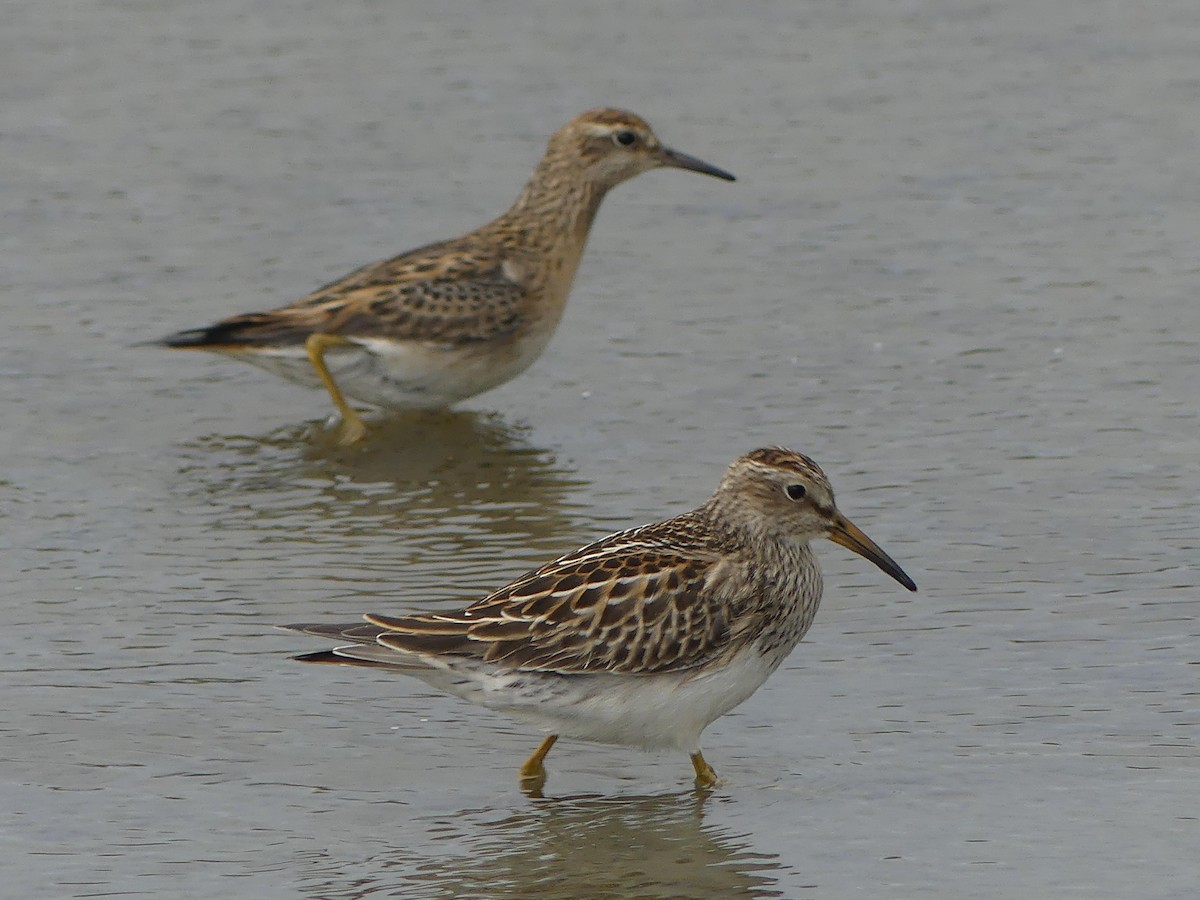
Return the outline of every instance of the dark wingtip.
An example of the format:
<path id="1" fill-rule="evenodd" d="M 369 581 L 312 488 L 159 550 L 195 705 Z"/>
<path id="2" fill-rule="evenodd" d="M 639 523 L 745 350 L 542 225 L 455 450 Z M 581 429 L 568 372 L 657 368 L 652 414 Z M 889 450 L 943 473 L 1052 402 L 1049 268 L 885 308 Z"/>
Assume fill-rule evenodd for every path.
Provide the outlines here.
<path id="1" fill-rule="evenodd" d="M 193 329 L 176 333 L 160 338 L 150 339 L 132 342 L 127 346 L 134 347 L 149 347 L 181 349 L 203 348 L 210 342 L 206 340 L 207 333 L 211 329 Z"/>
<path id="2" fill-rule="evenodd" d="M 146 344 L 171 348 L 182 349 L 208 346 L 215 342 L 212 339 L 213 328 L 198 328 L 178 332 L 156 340 L 145 342 Z"/>
<path id="3" fill-rule="evenodd" d="M 308 663 L 331 664 L 346 664 L 352 662 L 344 657 L 337 656 L 332 650 L 325 650 L 295 655 L 290 658 L 294 660 Z"/>
<path id="4" fill-rule="evenodd" d="M 160 346 L 176 349 L 207 349 L 262 346 L 281 342 L 303 342 L 308 335 L 308 330 L 294 327 L 293 323 L 272 313 L 247 313 L 230 317 L 209 326 L 184 330 L 168 335 L 157 342 Z"/>
<path id="5" fill-rule="evenodd" d="M 309 663 L 367 668 L 377 670 L 390 667 L 375 661 L 355 658 L 351 656 L 341 655 L 334 650 L 327 650 L 291 656 L 292 660 Z"/>

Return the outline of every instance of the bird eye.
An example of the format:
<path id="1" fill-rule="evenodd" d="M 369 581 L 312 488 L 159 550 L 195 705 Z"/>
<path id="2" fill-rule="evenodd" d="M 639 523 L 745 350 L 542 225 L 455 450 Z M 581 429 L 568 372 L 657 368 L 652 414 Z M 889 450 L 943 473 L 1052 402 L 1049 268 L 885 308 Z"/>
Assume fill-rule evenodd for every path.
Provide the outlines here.
<path id="1" fill-rule="evenodd" d="M 621 146 L 627 147 L 631 146 L 637 142 L 637 135 L 632 131 L 624 130 L 614 133 L 613 139 L 615 143 Z"/>
<path id="2" fill-rule="evenodd" d="M 791 484 L 786 486 L 785 492 L 789 498 L 795 501 L 801 500 L 805 497 L 807 492 L 805 486 L 801 484 Z"/>

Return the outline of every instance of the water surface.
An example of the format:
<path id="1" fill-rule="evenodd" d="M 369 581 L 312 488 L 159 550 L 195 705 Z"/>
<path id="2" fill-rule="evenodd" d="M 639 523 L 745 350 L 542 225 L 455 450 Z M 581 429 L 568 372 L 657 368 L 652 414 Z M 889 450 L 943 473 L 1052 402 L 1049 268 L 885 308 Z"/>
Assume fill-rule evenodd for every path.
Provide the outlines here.
<path id="1" fill-rule="evenodd" d="M 7 4 L 0 39 L 0 152 L 8 201 L 0 212 L 3 548 L 0 854 L 13 896 L 495 897 L 1193 897 L 1200 886 L 1200 607 L 1196 577 L 1200 370 L 1200 189 L 1194 173 L 1200 8 L 1178 0 L 1144 10 L 1086 3 L 924 3 L 604 5 L 172 3 Z M 518 793 L 514 770 L 537 741 L 524 727 L 399 679 L 289 662 L 316 644 L 272 625 L 461 603 L 594 536 L 698 505 L 733 456 L 767 442 L 802 448 L 827 468 L 844 511 L 904 565 L 922 589 L 911 596 L 838 546 L 821 547 L 827 595 L 810 636 L 759 694 L 707 732 L 704 750 L 727 783 L 707 800 L 689 792 L 686 759 L 562 742 L 542 800 Z M 361 263 L 475 226 L 511 202 L 554 127 L 601 102 L 644 113 L 668 142 L 737 173 L 733 186 L 672 171 L 650 174 L 606 200 L 559 335 L 527 375 L 444 416 L 389 423 L 366 448 L 335 452 L 317 437 L 328 399 L 229 361 L 131 345 L 235 312 L 281 304 Z"/>

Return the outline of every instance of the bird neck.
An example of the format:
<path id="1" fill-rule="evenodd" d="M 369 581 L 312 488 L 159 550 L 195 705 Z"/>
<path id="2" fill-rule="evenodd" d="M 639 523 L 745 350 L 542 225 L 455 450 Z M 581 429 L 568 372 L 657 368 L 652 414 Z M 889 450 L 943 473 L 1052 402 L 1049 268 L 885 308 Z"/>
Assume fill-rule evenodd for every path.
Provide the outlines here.
<path id="1" fill-rule="evenodd" d="M 548 156 L 539 163 L 522 192 L 507 212 L 502 215 L 498 223 L 513 231 L 527 243 L 539 247 L 571 247 L 581 254 L 593 221 L 608 188 L 580 174 L 577 163 L 568 163 Z"/>
<path id="2" fill-rule="evenodd" d="M 737 498 L 718 491 L 698 512 L 708 520 L 710 529 L 721 532 L 731 544 L 754 549 L 755 553 L 765 554 L 780 561 L 789 560 L 793 562 L 815 558 L 807 540 L 800 540 L 792 529 L 784 526 L 774 527 L 773 521 L 750 509 Z"/>

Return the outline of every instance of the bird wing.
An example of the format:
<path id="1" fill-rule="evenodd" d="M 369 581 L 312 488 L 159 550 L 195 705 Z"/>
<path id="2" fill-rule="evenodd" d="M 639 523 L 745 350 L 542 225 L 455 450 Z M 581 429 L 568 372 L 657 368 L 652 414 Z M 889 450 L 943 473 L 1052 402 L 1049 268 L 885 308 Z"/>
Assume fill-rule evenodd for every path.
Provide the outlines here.
<path id="1" fill-rule="evenodd" d="M 295 659 L 306 662 L 347 665 L 358 665 L 371 668 L 410 669 L 427 667 L 420 659 L 409 654 L 402 654 L 378 644 L 375 639 L 386 629 L 360 621 L 352 623 L 332 624 L 294 624 L 280 626 L 281 628 L 347 643 L 343 646 L 297 655 Z"/>
<path id="2" fill-rule="evenodd" d="M 459 240 L 430 245 L 362 268 L 324 286 L 292 304 L 274 310 L 232 316 L 208 327 L 180 332 L 163 340 L 169 346 L 194 348 L 301 344 L 313 333 L 339 334 L 349 338 L 364 336 L 455 345 L 499 338 L 520 328 L 530 292 L 515 279 L 498 250 Z"/>
<path id="3" fill-rule="evenodd" d="M 610 536 L 541 567 L 460 612 L 399 616 L 367 615 L 367 622 L 382 629 L 374 638 L 377 644 L 420 656 L 472 658 L 505 669 L 554 672 L 566 674 L 604 672 L 639 674 L 692 669 L 715 657 L 730 640 L 728 608 L 712 585 L 721 558 L 715 550 L 699 545 L 681 548 L 678 534 L 655 534 L 662 524 Z"/>

